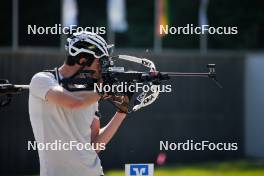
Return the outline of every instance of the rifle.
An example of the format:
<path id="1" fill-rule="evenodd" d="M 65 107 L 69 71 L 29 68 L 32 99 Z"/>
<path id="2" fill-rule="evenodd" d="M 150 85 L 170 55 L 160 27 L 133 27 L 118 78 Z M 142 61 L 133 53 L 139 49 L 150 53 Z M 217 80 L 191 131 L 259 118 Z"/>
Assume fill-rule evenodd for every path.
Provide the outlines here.
<path id="1" fill-rule="evenodd" d="M 207 66 L 208 72 L 197 72 L 193 73 L 187 72 L 163 72 L 157 71 L 154 63 L 148 59 L 144 58 L 139 58 L 134 56 L 124 55 L 119 55 L 114 57 L 110 60 L 103 61 L 103 67 L 102 76 L 104 84 L 111 85 L 119 85 L 126 81 L 128 84 L 143 83 L 148 84 L 152 86 L 154 91 L 150 92 L 141 92 L 135 99 L 132 110 L 136 111 L 143 107 L 148 106 L 156 100 L 160 93 L 158 87 L 161 83 L 167 80 L 171 79 L 175 77 L 199 77 L 208 78 L 214 82 L 218 87 L 222 88 L 221 84 L 217 81 L 216 76 L 216 64 L 208 64 Z M 70 91 L 94 90 L 93 84 L 98 81 L 88 76 L 94 73 L 92 71 L 82 70 L 78 74 L 83 76 L 76 78 L 67 78 L 60 80 L 61 85 L 66 89 Z M 21 93 L 29 89 L 29 85 L 15 85 L 11 84 L 8 80 L 2 79 L 0 82 L 0 107 L 8 105 L 11 101 L 13 95 Z M 140 64 L 149 69 L 150 70 L 146 72 L 132 71 L 125 71 L 124 67 L 115 67 L 114 63 L 112 59 L 121 60 L 124 60 Z M 83 85 L 80 88 L 72 87 L 72 85 Z M 117 94 L 120 95 L 120 92 L 112 92 L 113 95 Z"/>
<path id="2" fill-rule="evenodd" d="M 7 79 L 0 79 L 0 107 L 6 106 L 10 104 L 11 100 L 13 95 L 22 93 L 23 92 L 29 89 L 29 86 L 27 85 L 14 85 L 10 83 L 9 82 Z"/>

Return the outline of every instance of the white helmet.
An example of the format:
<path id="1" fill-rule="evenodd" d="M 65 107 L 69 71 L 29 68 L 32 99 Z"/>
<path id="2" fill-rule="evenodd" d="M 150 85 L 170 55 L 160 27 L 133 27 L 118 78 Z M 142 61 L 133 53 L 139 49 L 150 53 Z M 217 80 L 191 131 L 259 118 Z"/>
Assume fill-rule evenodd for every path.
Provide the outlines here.
<path id="1" fill-rule="evenodd" d="M 104 39 L 100 36 L 95 33 L 84 31 L 80 32 L 73 33 L 73 35 L 71 37 L 67 38 L 67 42 L 65 46 L 68 56 L 70 56 L 70 58 L 75 58 L 74 60 L 78 63 L 79 58 L 78 55 L 81 54 L 87 54 L 91 55 L 95 58 L 109 57 L 109 52 L 113 47 L 113 45 L 108 45 Z M 77 56 L 78 58 L 74 57 Z"/>

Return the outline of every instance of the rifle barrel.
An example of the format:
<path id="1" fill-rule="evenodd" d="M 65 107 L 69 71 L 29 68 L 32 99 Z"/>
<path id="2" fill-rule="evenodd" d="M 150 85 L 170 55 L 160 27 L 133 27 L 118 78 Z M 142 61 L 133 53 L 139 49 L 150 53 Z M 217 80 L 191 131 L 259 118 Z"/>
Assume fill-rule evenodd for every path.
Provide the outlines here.
<path id="1" fill-rule="evenodd" d="M 187 72 L 189 73 L 185 72 L 161 72 L 162 74 L 166 74 L 171 77 L 207 77 L 211 74 L 209 73 L 191 73 Z"/>
<path id="2" fill-rule="evenodd" d="M 24 90 L 28 90 L 29 89 L 29 85 L 14 85 L 15 88 L 20 88 Z"/>

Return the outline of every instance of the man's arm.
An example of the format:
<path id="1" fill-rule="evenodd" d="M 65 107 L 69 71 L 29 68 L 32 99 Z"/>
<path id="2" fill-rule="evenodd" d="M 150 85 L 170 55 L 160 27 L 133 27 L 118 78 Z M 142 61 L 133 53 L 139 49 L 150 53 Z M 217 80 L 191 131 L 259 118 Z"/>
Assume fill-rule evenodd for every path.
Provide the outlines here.
<path id="1" fill-rule="evenodd" d="M 93 142 L 98 135 L 99 135 L 100 129 L 100 122 L 99 118 L 95 117 L 92 122 L 91 127 L 91 143 L 93 143 Z"/>
<path id="2" fill-rule="evenodd" d="M 60 86 L 56 86 L 48 91 L 46 95 L 46 100 L 53 103 L 66 108 L 77 109 L 86 107 L 91 105 L 97 102 L 101 98 L 97 93 L 91 92 L 84 92 L 86 91 L 80 92 L 70 92 L 66 90 Z"/>
<path id="3" fill-rule="evenodd" d="M 94 119 L 91 127 L 92 133 L 91 138 L 91 142 L 97 144 L 95 143 L 101 144 L 99 143 L 103 144 L 102 143 L 106 145 L 112 138 L 115 134 L 119 128 L 124 119 L 125 119 L 126 115 L 125 113 L 121 113 L 117 112 L 113 117 L 111 120 L 104 128 L 100 129 L 100 123 L 99 119 Z M 98 150 L 95 152 L 99 153 L 100 151 Z"/>

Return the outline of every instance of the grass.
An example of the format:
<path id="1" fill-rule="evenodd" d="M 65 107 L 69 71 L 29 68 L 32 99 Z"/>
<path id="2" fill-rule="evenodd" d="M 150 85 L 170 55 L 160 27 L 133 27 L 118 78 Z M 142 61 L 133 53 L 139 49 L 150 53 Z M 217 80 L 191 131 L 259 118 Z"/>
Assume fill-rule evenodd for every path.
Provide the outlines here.
<path id="1" fill-rule="evenodd" d="M 185 166 L 181 166 L 171 167 L 173 166 L 156 167 L 154 172 L 155 176 L 264 176 L 264 164 L 263 162 L 241 161 L 231 161 L 229 162 L 205 163 L 206 164 L 197 164 Z M 112 171 L 108 171 L 104 174 L 107 176 L 124 176 L 125 171 L 123 170 L 110 170 Z"/>

